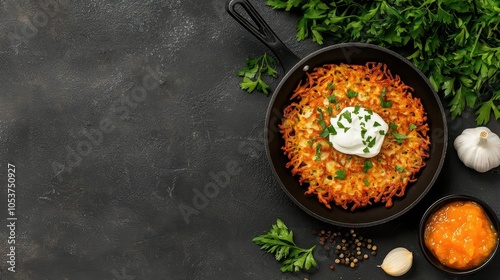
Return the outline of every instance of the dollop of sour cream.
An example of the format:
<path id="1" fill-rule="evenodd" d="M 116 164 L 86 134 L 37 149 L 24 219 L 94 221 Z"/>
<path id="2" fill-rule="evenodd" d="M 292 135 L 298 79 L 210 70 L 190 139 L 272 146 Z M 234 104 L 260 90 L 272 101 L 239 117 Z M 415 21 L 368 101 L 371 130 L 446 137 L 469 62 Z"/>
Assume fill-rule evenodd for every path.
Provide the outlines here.
<path id="1" fill-rule="evenodd" d="M 386 134 L 388 130 L 388 125 L 377 113 L 359 106 L 353 107 L 346 107 L 337 115 L 330 118 L 331 126 L 330 130 L 329 139 L 335 149 L 342 153 L 356 155 L 366 158 L 370 158 L 375 156 L 379 153 Z"/>

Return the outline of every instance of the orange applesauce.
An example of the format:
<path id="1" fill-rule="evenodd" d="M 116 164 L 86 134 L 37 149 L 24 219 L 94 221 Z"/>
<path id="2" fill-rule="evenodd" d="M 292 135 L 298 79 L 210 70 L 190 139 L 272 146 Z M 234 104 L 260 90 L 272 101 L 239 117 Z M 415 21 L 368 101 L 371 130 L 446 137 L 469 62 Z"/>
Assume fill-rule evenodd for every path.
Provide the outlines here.
<path id="1" fill-rule="evenodd" d="M 424 236 L 425 245 L 442 264 L 448 267 L 460 270 L 464 270 L 474 268 L 484 263 L 494 250 L 498 241 L 498 236 L 490 220 L 481 206 L 474 202 L 470 201 L 457 201 L 446 204 L 442 207 L 431 216 L 426 225 Z"/>

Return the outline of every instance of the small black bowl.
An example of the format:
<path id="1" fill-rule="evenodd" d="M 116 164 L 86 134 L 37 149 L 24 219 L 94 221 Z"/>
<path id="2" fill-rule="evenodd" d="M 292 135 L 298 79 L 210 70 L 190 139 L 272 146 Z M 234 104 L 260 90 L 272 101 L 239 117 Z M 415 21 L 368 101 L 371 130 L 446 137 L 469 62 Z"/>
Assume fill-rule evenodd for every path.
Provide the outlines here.
<path id="1" fill-rule="evenodd" d="M 463 195 L 449 195 L 440 199 L 431 205 L 424 214 L 419 225 L 419 238 L 420 246 L 427 260 L 433 265 L 440 270 L 453 275 L 465 275 L 475 273 L 488 265 L 495 255 L 498 250 L 499 245 L 498 234 L 497 237 L 497 243 L 495 248 L 488 258 L 480 265 L 476 267 L 465 270 L 460 270 L 448 267 L 441 263 L 426 246 L 424 241 L 424 237 L 426 225 L 431 215 L 445 205 L 452 202 L 459 201 L 471 201 L 476 203 L 481 206 L 491 221 L 496 232 L 499 233 L 500 226 L 498 217 L 496 215 L 493 209 L 484 202 L 474 197 Z"/>

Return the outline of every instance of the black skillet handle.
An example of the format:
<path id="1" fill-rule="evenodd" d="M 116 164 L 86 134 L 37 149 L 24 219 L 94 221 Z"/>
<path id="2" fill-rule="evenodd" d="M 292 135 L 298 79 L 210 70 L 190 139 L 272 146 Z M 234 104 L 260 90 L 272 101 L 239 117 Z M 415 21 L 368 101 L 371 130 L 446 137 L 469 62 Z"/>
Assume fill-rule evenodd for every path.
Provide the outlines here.
<path id="1" fill-rule="evenodd" d="M 277 57 L 286 72 L 287 72 L 300 61 L 300 58 L 293 53 L 276 35 L 248 0 L 229 0 L 226 4 L 226 11 L 237 21 L 270 49 Z M 253 23 L 246 19 L 241 13 L 236 10 L 237 5 L 241 6 L 251 19 Z"/>

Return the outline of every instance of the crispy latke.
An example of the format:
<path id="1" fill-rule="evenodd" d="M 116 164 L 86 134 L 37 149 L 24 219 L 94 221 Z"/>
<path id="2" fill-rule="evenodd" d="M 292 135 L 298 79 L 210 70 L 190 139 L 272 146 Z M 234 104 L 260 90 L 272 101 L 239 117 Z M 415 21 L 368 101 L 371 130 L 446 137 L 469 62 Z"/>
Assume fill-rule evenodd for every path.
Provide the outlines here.
<path id="1" fill-rule="evenodd" d="M 287 165 L 293 175 L 298 175 L 300 184 L 307 184 L 306 195 L 316 195 L 321 203 L 330 209 L 332 202 L 346 209 L 354 210 L 375 203 L 384 203 L 387 208 L 393 206 L 393 197 L 403 197 L 409 183 L 416 180 L 416 175 L 425 164 L 430 144 L 429 131 L 426 114 L 420 100 L 412 96 L 413 89 L 403 83 L 399 77 L 392 75 L 385 64 L 371 62 L 365 65 L 331 64 L 316 68 L 296 88 L 291 98 L 292 103 L 284 109 L 284 118 L 280 127 L 285 144 L 282 148 L 289 161 Z M 389 126 L 389 130 L 384 140 L 380 153 L 374 157 L 368 159 L 354 155 L 343 154 L 334 149 L 329 142 L 328 137 L 324 138 L 324 126 L 330 126 L 330 117 L 337 115 L 344 107 L 360 106 L 379 114 Z M 357 96 L 348 95 L 348 90 L 356 92 Z"/>

